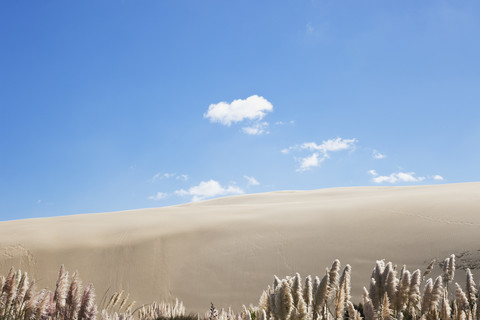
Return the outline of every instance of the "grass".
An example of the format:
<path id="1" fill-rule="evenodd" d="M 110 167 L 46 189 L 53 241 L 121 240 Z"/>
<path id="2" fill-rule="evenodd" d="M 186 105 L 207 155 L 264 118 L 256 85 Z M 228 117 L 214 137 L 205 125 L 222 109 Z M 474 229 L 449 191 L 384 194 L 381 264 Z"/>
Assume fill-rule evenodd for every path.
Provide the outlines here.
<path id="1" fill-rule="evenodd" d="M 212 303 L 210 309 L 203 316 L 192 314 L 186 315 L 183 303 L 177 299 L 174 303 L 157 302 L 134 309 L 135 301 L 130 301 L 123 291 L 113 294 L 99 313 L 95 298 L 95 291 L 92 284 L 83 285 L 76 272 L 71 275 L 61 265 L 54 292 L 43 289 L 38 291 L 26 272 L 16 271 L 12 268 L 6 276 L 0 277 L 0 320 L 90 320 L 99 317 L 104 320 L 276 320 L 330 320 L 334 319 L 371 320 L 435 320 L 439 319 L 464 320 L 480 320 L 480 303 L 478 289 L 470 270 L 466 269 L 466 284 L 463 289 L 458 283 L 453 283 L 455 272 L 455 256 L 452 255 L 439 264 L 442 274 L 434 279 L 428 277 L 435 265 L 433 260 L 422 274 L 421 270 L 408 271 L 405 266 L 398 268 L 390 262 L 380 260 L 375 263 L 368 286 L 364 287 L 362 301 L 355 305 L 351 300 L 351 268 L 348 264 L 342 269 L 338 259 L 319 277 L 307 276 L 303 281 L 299 273 L 279 280 L 275 275 L 273 283 L 264 290 L 257 306 L 244 306 L 242 312 L 236 313 L 231 309 L 217 310 Z"/>

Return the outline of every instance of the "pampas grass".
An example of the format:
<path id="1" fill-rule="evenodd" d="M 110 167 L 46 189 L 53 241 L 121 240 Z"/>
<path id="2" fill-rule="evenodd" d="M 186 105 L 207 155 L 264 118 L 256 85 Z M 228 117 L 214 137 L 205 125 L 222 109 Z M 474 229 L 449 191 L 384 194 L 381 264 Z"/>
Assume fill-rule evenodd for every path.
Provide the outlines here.
<path id="1" fill-rule="evenodd" d="M 204 316 L 194 315 L 186 316 L 184 304 L 177 299 L 174 303 L 157 302 L 132 310 L 135 302 L 129 300 L 129 295 L 122 291 L 113 294 L 99 316 L 104 320 L 291 320 L 331 320 L 335 319 L 366 320 L 480 320 L 480 302 L 479 291 L 470 269 L 466 269 L 466 284 L 464 289 L 458 283 L 454 283 L 455 289 L 449 295 L 448 286 L 453 282 L 455 274 L 455 255 L 450 255 L 441 265 L 441 276 L 426 279 L 436 266 L 433 260 L 423 273 L 418 269 L 411 272 L 404 265 L 398 272 L 396 266 L 383 260 L 376 261 L 369 280 L 368 290 L 364 287 L 362 303 L 356 306 L 351 300 L 351 267 L 347 264 L 341 273 L 340 260 L 334 260 L 330 268 L 326 269 L 322 277 L 307 275 L 303 287 L 300 273 L 282 279 L 274 275 L 273 287 L 268 286 L 262 293 L 257 306 L 243 306 L 241 313 L 235 313 L 231 308 L 218 310 L 212 304 L 210 310 Z M 77 272 L 73 273 L 71 278 L 65 268 L 61 266 L 58 275 L 54 292 L 44 289 L 37 292 L 34 281 L 30 280 L 27 273 L 11 269 L 5 277 L 0 277 L 0 320 L 95 320 L 98 313 L 95 297 L 95 289 L 91 283 L 83 287 Z"/>
<path id="2" fill-rule="evenodd" d="M 312 297 L 311 308 L 307 308 L 307 314 L 302 316 L 302 320 L 321 320 L 344 319 L 360 320 L 362 317 L 366 320 L 418 319 L 433 320 L 441 319 L 446 320 L 480 320 L 480 299 L 477 286 L 474 280 L 471 270 L 466 269 L 466 285 L 464 289 L 456 282 L 454 294 L 448 294 L 448 284 L 453 281 L 455 273 L 455 256 L 451 255 L 441 264 L 442 270 L 442 275 L 435 278 L 423 279 L 430 274 L 435 266 L 434 261 L 429 264 L 423 273 L 418 269 L 411 272 L 404 265 L 398 273 L 397 267 L 390 262 L 380 260 L 376 262 L 371 274 L 368 289 L 364 287 L 362 303 L 356 307 L 350 300 L 351 280 L 351 267 L 347 265 L 339 278 L 340 263 L 338 259 L 334 261 L 331 268 L 326 270 L 322 280 L 318 280 L 311 284 L 312 275 L 305 277 L 305 286 L 303 290 L 302 300 L 308 305 L 310 286 L 312 286 Z M 292 287 L 283 286 L 283 290 L 289 288 L 293 297 L 298 296 L 298 284 L 299 274 L 295 274 Z M 265 310 L 265 317 L 270 320 L 280 320 L 286 318 Z M 297 319 L 298 307 L 294 298 L 294 306 L 291 313 L 291 320 Z M 275 302 L 275 308 L 282 311 L 284 300 L 277 298 Z M 293 277 L 287 277 L 283 280 L 277 279 L 282 283 L 286 283 Z M 282 291 L 282 297 L 287 293 Z"/>
<path id="3" fill-rule="evenodd" d="M 12 268 L 9 272 L 6 278 L 0 280 L 1 287 L 0 306 L 0 320 L 29 320 L 33 319 L 84 320 L 95 319 L 97 311 L 96 306 L 93 285 L 89 284 L 85 289 L 82 296 L 80 280 L 75 272 L 71 283 L 68 283 L 68 273 L 63 266 L 61 266 L 57 280 L 55 292 L 51 292 L 45 289 L 36 293 L 34 282 L 29 282 L 28 274 L 21 271 L 16 271 Z"/>
<path id="4" fill-rule="evenodd" d="M 139 318 L 146 320 L 155 320 L 161 318 L 171 318 L 180 317 L 185 315 L 185 308 L 182 302 L 176 299 L 175 303 L 159 302 L 153 302 L 152 304 L 142 307 L 139 312 Z"/>

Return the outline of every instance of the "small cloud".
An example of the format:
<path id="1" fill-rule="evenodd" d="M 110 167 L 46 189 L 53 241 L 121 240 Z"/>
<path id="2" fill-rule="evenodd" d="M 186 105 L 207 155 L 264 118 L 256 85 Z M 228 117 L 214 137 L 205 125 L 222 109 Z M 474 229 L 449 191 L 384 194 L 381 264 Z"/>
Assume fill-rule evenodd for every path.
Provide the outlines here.
<path id="1" fill-rule="evenodd" d="M 38 201 L 35 203 L 40 204 L 42 203 L 42 200 L 36 200 Z"/>
<path id="2" fill-rule="evenodd" d="M 257 185 L 261 184 L 253 177 L 250 177 L 245 175 L 244 178 L 248 181 L 248 185 Z"/>
<path id="3" fill-rule="evenodd" d="M 373 158 L 376 159 L 382 159 L 386 158 L 386 155 L 378 152 L 377 150 L 373 150 Z"/>
<path id="4" fill-rule="evenodd" d="M 319 23 L 314 24 L 310 22 L 306 24 L 305 25 L 304 33 L 307 40 L 308 39 L 313 40 L 315 41 L 324 39 L 328 32 L 329 28 L 329 23 L 325 21 L 325 22 L 318 24 Z"/>
<path id="5" fill-rule="evenodd" d="M 315 32 L 315 28 L 313 27 L 311 23 L 307 23 L 306 26 L 306 34 L 310 35 L 314 33 Z"/>
<path id="6" fill-rule="evenodd" d="M 269 124 L 267 123 L 269 122 L 263 122 L 261 123 L 256 123 L 251 126 L 242 128 L 243 132 L 250 135 L 257 135 L 266 134 L 270 133 L 267 130 Z"/>
<path id="7" fill-rule="evenodd" d="M 148 199 L 157 201 L 165 198 L 169 195 L 168 194 L 160 192 L 157 192 L 155 195 L 151 196 L 148 197 Z"/>
<path id="8" fill-rule="evenodd" d="M 184 174 L 177 175 L 179 174 L 175 173 L 162 173 L 160 172 L 156 174 L 151 178 L 151 182 L 155 182 L 157 180 L 174 178 L 174 177 L 178 180 L 188 181 L 188 175 Z"/>
<path id="9" fill-rule="evenodd" d="M 244 192 L 243 190 L 233 185 L 231 185 L 225 188 L 218 182 L 214 180 L 207 181 L 202 181 L 199 185 L 192 187 L 187 190 L 182 189 L 175 191 L 175 194 L 179 196 L 193 196 L 192 201 L 198 201 L 223 195 L 238 194 L 243 194 Z"/>
<path id="10" fill-rule="evenodd" d="M 338 138 L 323 141 L 320 145 L 314 142 L 306 142 L 302 144 L 289 147 L 281 150 L 282 154 L 287 154 L 294 150 L 302 151 L 307 150 L 314 153 L 306 157 L 300 158 L 300 166 L 297 170 L 297 172 L 302 172 L 310 169 L 310 168 L 319 166 L 319 164 L 329 157 L 329 152 L 336 152 L 349 149 L 354 151 L 355 147 L 355 143 L 359 140 L 352 138 L 354 139 L 344 139 L 337 137 Z"/>
<path id="11" fill-rule="evenodd" d="M 162 175 L 161 173 L 159 173 L 155 174 L 151 179 L 151 182 L 155 182 L 156 180 L 161 179 Z"/>
<path id="12" fill-rule="evenodd" d="M 379 176 L 375 170 L 369 170 L 371 171 L 367 172 L 373 176 L 372 181 L 376 183 L 380 183 L 387 182 L 393 184 L 399 182 L 419 182 L 423 181 L 427 178 L 426 177 L 420 176 L 421 177 L 416 177 L 414 172 L 404 173 L 406 172 L 401 172 L 393 173 L 387 176 Z"/>
<path id="13" fill-rule="evenodd" d="M 295 122 L 292 120 L 287 122 L 281 121 L 274 122 L 276 123 L 274 124 L 280 126 L 283 125 L 288 125 L 286 124 L 293 125 Z"/>
<path id="14" fill-rule="evenodd" d="M 185 174 L 181 174 L 177 176 L 176 179 L 179 180 L 187 181 L 189 178 L 189 176 Z"/>
<path id="15" fill-rule="evenodd" d="M 297 172 L 303 172 L 315 167 L 319 166 L 319 164 L 325 160 L 325 157 L 321 158 L 319 158 L 319 153 L 315 153 L 310 156 L 301 159 L 300 162 L 300 166 L 297 170 Z"/>
<path id="16" fill-rule="evenodd" d="M 232 123 L 236 123 L 245 120 L 255 120 L 259 121 L 265 117 L 267 112 L 273 112 L 273 106 L 269 101 L 262 97 L 257 95 L 253 95 L 245 99 L 239 99 L 235 100 L 230 103 L 222 102 L 210 105 L 207 111 L 203 116 L 213 122 L 219 123 L 226 126 L 230 126 Z"/>
<path id="17" fill-rule="evenodd" d="M 444 179 L 442 176 L 437 174 L 438 175 L 434 175 L 432 178 L 435 180 L 439 181 L 443 181 Z"/>
<path id="18" fill-rule="evenodd" d="M 323 141 L 321 145 L 317 145 L 316 143 L 312 142 L 303 143 L 300 147 L 300 149 L 306 149 L 312 151 L 319 151 L 325 154 L 330 151 L 334 152 L 337 151 L 353 148 L 355 143 L 359 141 L 355 139 L 344 139 L 337 137 L 338 138 L 327 140 L 328 141 Z"/>

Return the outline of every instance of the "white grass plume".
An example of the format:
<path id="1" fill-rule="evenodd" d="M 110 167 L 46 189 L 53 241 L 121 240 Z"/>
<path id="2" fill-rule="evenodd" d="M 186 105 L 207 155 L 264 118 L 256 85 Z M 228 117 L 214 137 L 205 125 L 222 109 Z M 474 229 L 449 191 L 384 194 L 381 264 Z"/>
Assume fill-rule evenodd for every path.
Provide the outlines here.
<path id="1" fill-rule="evenodd" d="M 326 302 L 326 300 L 328 296 L 329 284 L 330 282 L 328 268 L 325 275 L 322 279 L 315 293 L 313 307 L 313 319 L 315 320 L 322 313 L 322 309 L 324 306 Z"/>
<path id="2" fill-rule="evenodd" d="M 285 278 L 277 288 L 277 292 L 275 296 L 275 313 L 276 319 L 281 320 L 288 320 L 291 312 L 293 308 L 293 300 L 288 282 Z"/>
<path id="3" fill-rule="evenodd" d="M 401 274 L 401 278 L 398 286 L 397 295 L 395 301 L 395 309 L 398 313 L 404 310 L 408 302 L 411 280 L 411 275 L 409 271 L 408 270 L 404 270 Z"/>
<path id="4" fill-rule="evenodd" d="M 421 308 L 421 313 L 423 314 L 427 313 L 430 309 L 432 297 L 433 283 L 432 279 L 430 278 L 428 279 L 427 279 L 425 287 L 423 293 Z"/>
<path id="5" fill-rule="evenodd" d="M 459 310 L 460 311 L 467 311 L 469 308 L 469 303 L 465 293 L 462 289 L 458 283 L 455 283 L 456 291 L 455 290 L 456 303 Z"/>
<path id="6" fill-rule="evenodd" d="M 303 297 L 305 302 L 307 306 L 307 308 L 311 306 L 313 298 L 313 289 L 312 280 L 310 275 L 308 275 L 305 279 L 305 284 L 303 292 Z"/>
<path id="7" fill-rule="evenodd" d="M 303 295 L 301 282 L 301 278 L 299 273 L 296 273 L 296 274 L 293 281 L 292 288 L 291 287 L 293 302 L 295 307 L 297 307 L 300 299 L 304 300 L 303 299 Z"/>
<path id="8" fill-rule="evenodd" d="M 416 269 L 412 274 L 409 292 L 408 310 L 411 314 L 416 315 L 420 312 L 421 308 L 421 300 L 420 286 L 422 278 L 420 269 Z"/>
<path id="9" fill-rule="evenodd" d="M 442 278 L 443 277 L 439 276 L 435 279 L 435 281 L 432 288 L 431 294 L 430 309 L 432 309 L 437 306 L 444 294 L 444 290 L 442 284 Z"/>
<path id="10" fill-rule="evenodd" d="M 471 271 L 468 267 L 466 270 L 466 293 L 469 304 L 473 306 L 477 299 L 478 289 L 477 291 L 476 285 Z"/>
<path id="11" fill-rule="evenodd" d="M 428 274 L 430 274 L 433 269 L 434 265 L 436 261 L 434 258 L 429 264 L 425 270 L 423 274 L 422 279 L 424 280 Z"/>

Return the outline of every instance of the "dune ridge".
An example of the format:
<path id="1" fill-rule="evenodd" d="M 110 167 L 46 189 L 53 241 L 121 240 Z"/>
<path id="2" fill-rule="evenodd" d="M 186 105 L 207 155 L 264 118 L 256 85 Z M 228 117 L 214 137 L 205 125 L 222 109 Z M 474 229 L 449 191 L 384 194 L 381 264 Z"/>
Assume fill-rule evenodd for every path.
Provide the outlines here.
<path id="1" fill-rule="evenodd" d="M 428 186 L 335 188 L 309 191 L 284 191 L 228 197 L 170 207 L 0 222 L 0 273 L 6 274 L 11 265 L 26 271 L 39 280 L 39 286 L 51 287 L 55 284 L 58 268 L 62 263 L 70 270 L 78 270 L 84 281 L 93 282 L 99 297 L 108 290 L 112 292 L 124 289 L 140 304 L 156 300 L 181 298 L 189 311 L 205 311 L 212 301 L 217 306 L 239 308 L 243 304 L 256 303 L 263 289 L 272 282 L 274 273 L 281 277 L 299 272 L 302 276 L 322 274 L 335 258 L 352 266 L 353 300 L 359 301 L 362 286 L 367 285 L 375 260 L 384 258 L 399 264 L 407 264 L 409 269 L 424 268 L 432 258 L 442 259 L 452 253 L 457 254 L 459 267 L 470 267 L 478 279 L 480 270 L 480 182 Z"/>

